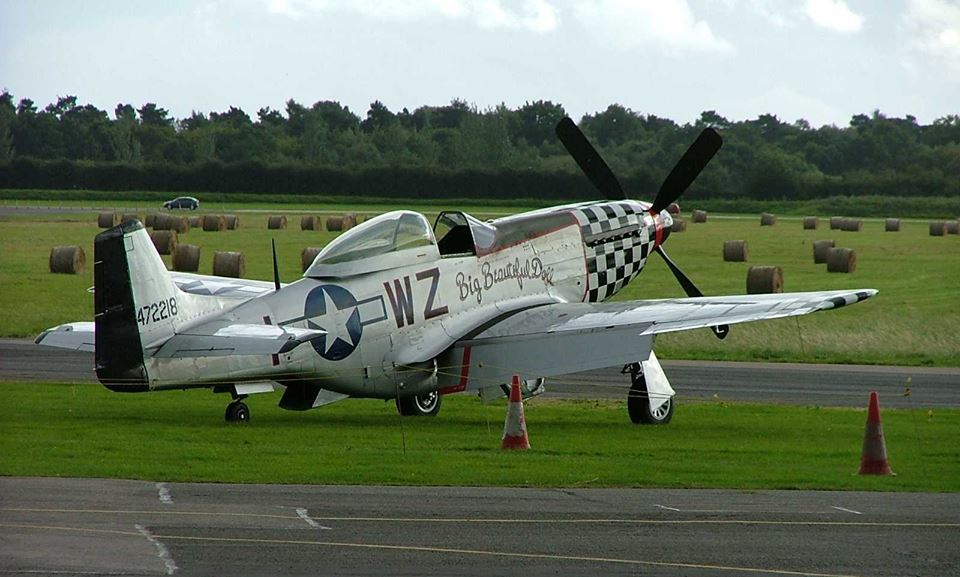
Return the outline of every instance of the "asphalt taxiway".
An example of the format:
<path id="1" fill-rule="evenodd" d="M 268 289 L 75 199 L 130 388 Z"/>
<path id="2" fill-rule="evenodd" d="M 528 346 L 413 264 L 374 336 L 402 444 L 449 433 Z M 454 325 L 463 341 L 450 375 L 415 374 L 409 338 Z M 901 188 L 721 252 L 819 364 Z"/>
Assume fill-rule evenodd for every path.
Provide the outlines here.
<path id="1" fill-rule="evenodd" d="M 960 408 L 960 368 L 934 368 L 882 366 L 694 361 L 661 360 L 663 367 L 678 395 L 679 401 L 698 400 L 775 403 L 811 406 L 866 406 L 869 391 L 878 391 L 883 407 L 917 408 Z M 96 383 L 92 353 L 71 351 L 39 346 L 27 339 L 0 339 L 0 381 Z M 616 368 L 611 368 L 547 379 L 547 395 L 588 398 L 625 398 L 630 380 Z"/>
<path id="2" fill-rule="evenodd" d="M 598 489 L 548 489 L 189 484 L 93 479 L 0 478 L 0 573 L 44 575 L 524 575 L 528 577 L 563 574 L 692 576 L 721 575 L 957 575 L 960 571 L 960 495 L 840 492 Z"/>

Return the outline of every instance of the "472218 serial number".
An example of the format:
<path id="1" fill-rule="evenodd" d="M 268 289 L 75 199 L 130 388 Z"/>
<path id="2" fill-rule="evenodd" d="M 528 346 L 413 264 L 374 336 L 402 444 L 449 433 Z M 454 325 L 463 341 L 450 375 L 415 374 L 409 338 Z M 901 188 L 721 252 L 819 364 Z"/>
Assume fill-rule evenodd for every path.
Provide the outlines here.
<path id="1" fill-rule="evenodd" d="M 140 325 L 144 326 L 177 316 L 178 312 L 177 302 L 175 297 L 162 300 L 140 307 L 137 314 L 137 320 Z"/>

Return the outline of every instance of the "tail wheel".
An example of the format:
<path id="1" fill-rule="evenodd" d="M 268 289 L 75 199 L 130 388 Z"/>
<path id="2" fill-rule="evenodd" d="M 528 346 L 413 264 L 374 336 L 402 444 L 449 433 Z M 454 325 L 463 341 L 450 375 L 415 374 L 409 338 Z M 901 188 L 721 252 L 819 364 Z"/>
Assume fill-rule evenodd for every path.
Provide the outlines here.
<path id="1" fill-rule="evenodd" d="M 636 424 L 660 425 L 669 423 L 672 418 L 675 405 L 672 397 L 656 409 L 651 411 L 645 377 L 640 373 L 632 375 L 632 385 L 628 395 L 628 411 L 631 421 Z"/>
<path id="2" fill-rule="evenodd" d="M 396 402 L 399 413 L 404 416 L 434 416 L 439 412 L 442 397 L 438 392 L 434 391 L 420 395 L 397 398 Z"/>
<path id="3" fill-rule="evenodd" d="M 250 417 L 250 412 L 248 406 L 244 403 L 240 401 L 233 401 L 227 407 L 225 413 L 225 420 L 229 422 L 245 423 L 249 421 Z"/>

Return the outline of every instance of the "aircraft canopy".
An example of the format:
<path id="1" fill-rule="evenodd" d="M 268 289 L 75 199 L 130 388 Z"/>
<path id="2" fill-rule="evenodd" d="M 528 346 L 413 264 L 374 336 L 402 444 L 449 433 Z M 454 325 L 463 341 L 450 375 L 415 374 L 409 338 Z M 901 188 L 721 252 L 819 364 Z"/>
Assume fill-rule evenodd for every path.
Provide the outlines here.
<path id="1" fill-rule="evenodd" d="M 367 269 L 362 263 L 379 263 L 381 267 L 393 265 L 399 259 L 393 255 L 413 249 L 420 248 L 422 253 L 424 247 L 430 255 L 437 255 L 436 240 L 430 225 L 424 215 L 411 211 L 394 211 L 375 217 L 347 231 L 327 245 L 317 256 L 304 276 L 320 276 L 343 275 L 347 266 L 354 275 L 361 269 Z"/>

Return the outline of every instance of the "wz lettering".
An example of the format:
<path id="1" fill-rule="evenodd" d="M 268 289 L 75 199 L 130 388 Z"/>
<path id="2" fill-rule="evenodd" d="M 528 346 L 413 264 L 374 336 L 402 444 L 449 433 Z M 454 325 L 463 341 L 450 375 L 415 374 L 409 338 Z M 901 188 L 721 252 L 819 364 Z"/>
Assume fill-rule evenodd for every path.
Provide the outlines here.
<path id="1" fill-rule="evenodd" d="M 415 324 L 413 291 L 410 276 L 406 274 L 402 279 L 398 278 L 390 282 L 384 282 L 384 288 L 391 305 L 398 328 Z M 438 268 L 434 268 L 418 272 L 414 275 L 417 281 L 430 281 L 429 291 L 423 309 L 423 318 L 426 320 L 440 316 L 449 312 L 447 306 L 436 306 L 436 300 L 440 277 L 440 272 Z"/>

